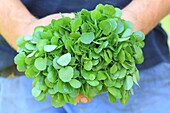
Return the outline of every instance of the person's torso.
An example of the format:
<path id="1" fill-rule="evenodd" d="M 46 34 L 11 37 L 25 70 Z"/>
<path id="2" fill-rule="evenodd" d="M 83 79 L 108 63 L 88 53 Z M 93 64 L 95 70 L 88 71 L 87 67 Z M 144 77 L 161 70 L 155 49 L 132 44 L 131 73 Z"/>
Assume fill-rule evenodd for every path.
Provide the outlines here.
<path id="1" fill-rule="evenodd" d="M 77 12 L 84 8 L 90 10 L 94 9 L 96 5 L 100 3 L 105 4 L 110 4 L 121 9 L 122 9 L 126 6 L 132 1 L 130 0 L 47 0 L 21 0 L 23 3 L 27 8 L 35 17 L 40 18 L 44 17 L 51 14 L 60 13 L 58 12 L 64 13 Z M 138 67 L 140 70 L 148 68 L 153 66 L 161 62 L 168 62 L 170 58 L 170 55 L 167 43 L 167 36 L 159 24 L 146 36 L 145 43 L 146 44 L 143 50 L 144 50 L 144 54 L 145 60 L 143 64 L 139 65 L 138 66 Z M 13 64 L 13 58 L 16 54 L 16 52 L 12 49 L 5 43 L 4 42 L 4 38 L 3 40 L 1 36 L 0 40 L 0 62 L 1 60 L 0 66 L 0 70 L 4 68 Z M 3 43 L 2 45 L 1 43 L 2 41 Z M 2 49 L 5 48 L 7 49 Z"/>

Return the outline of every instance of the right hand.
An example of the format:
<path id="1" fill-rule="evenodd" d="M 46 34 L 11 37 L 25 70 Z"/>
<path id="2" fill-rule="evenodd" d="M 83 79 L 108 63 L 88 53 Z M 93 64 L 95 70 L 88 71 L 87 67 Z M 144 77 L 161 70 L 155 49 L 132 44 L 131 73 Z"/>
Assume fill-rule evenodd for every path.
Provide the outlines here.
<path id="1" fill-rule="evenodd" d="M 35 27 L 38 26 L 45 26 L 49 25 L 52 19 L 56 19 L 56 20 L 62 17 L 61 16 L 60 14 L 53 14 L 48 16 L 47 16 L 43 18 L 39 19 L 34 18 L 30 19 L 30 21 L 23 25 L 20 25 L 20 28 L 18 29 L 16 35 L 18 36 L 14 36 L 16 39 L 21 36 L 28 35 L 32 35 L 33 32 Z M 67 17 L 74 18 L 75 15 L 71 13 L 65 13 L 61 15 L 65 16 L 63 17 Z M 16 43 L 14 46 L 15 49 L 17 49 Z"/>

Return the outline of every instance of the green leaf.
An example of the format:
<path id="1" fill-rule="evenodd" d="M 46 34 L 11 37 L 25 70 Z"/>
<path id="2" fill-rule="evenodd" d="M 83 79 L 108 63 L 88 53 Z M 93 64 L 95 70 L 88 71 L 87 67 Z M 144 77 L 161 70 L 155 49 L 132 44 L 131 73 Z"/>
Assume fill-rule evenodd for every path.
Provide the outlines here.
<path id="1" fill-rule="evenodd" d="M 66 66 L 70 63 L 71 59 L 71 54 L 69 53 L 67 53 L 59 57 L 59 59 L 57 61 L 58 64 L 62 66 Z"/>
<path id="2" fill-rule="evenodd" d="M 106 19 L 108 20 L 104 20 L 99 23 L 99 27 L 102 31 L 103 29 L 103 34 L 105 35 L 109 35 L 110 33 L 116 29 L 117 24 L 115 20 L 113 19 Z"/>
<path id="3" fill-rule="evenodd" d="M 39 71 L 37 70 L 36 69 L 33 65 L 32 67 L 27 68 L 25 72 L 26 76 L 29 78 L 33 78 L 39 74 Z"/>
<path id="4" fill-rule="evenodd" d="M 44 51 L 49 52 L 50 52 L 56 49 L 57 46 L 55 45 L 45 45 L 44 47 Z"/>
<path id="5" fill-rule="evenodd" d="M 111 87 L 109 88 L 108 89 L 109 93 L 111 93 L 114 97 L 119 98 L 123 97 L 122 96 L 120 90 L 116 88 L 112 87 Z"/>
<path id="6" fill-rule="evenodd" d="M 89 78 L 90 80 L 94 80 L 96 77 L 96 75 L 92 73 L 90 73 Z"/>
<path id="7" fill-rule="evenodd" d="M 44 50 L 44 46 L 48 44 L 48 40 L 46 39 L 41 39 L 43 40 L 39 40 L 36 45 L 36 48 L 40 51 Z"/>
<path id="8" fill-rule="evenodd" d="M 107 78 L 104 71 L 98 71 L 97 76 L 97 80 L 105 80 Z"/>
<path id="9" fill-rule="evenodd" d="M 87 32 L 89 28 L 89 27 L 87 23 L 83 23 L 81 26 L 82 33 L 83 32 Z"/>
<path id="10" fill-rule="evenodd" d="M 119 38 L 118 40 L 119 42 L 123 42 L 129 40 L 131 38 L 129 37 L 125 37 L 127 38 L 122 37 L 124 38 Z"/>
<path id="11" fill-rule="evenodd" d="M 45 83 L 49 88 L 53 88 L 54 87 L 54 83 L 51 83 L 46 77 L 45 79 Z"/>
<path id="12" fill-rule="evenodd" d="M 112 94 L 108 92 L 108 98 L 111 103 L 116 103 L 116 99 Z"/>
<path id="13" fill-rule="evenodd" d="M 127 29 L 123 32 L 122 37 L 123 38 L 129 37 L 132 33 L 132 29 L 128 29 L 130 28 Z"/>
<path id="14" fill-rule="evenodd" d="M 27 55 L 27 58 L 33 57 L 36 52 L 37 51 L 33 51 L 33 52 Z"/>
<path id="15" fill-rule="evenodd" d="M 98 4 L 96 7 L 96 8 L 98 11 L 102 11 L 104 7 L 104 5 L 102 4 Z"/>
<path id="16" fill-rule="evenodd" d="M 137 31 L 133 33 L 133 35 L 137 41 L 143 41 L 145 38 L 144 32 L 143 34 L 141 31 Z"/>
<path id="17" fill-rule="evenodd" d="M 48 73 L 47 78 L 49 81 L 50 82 L 54 83 L 56 81 L 57 77 L 57 75 L 55 71 L 53 70 L 49 72 Z"/>
<path id="18" fill-rule="evenodd" d="M 32 90 L 32 94 L 34 97 L 38 97 L 40 95 L 41 91 L 41 90 L 36 87 L 35 86 Z"/>
<path id="19" fill-rule="evenodd" d="M 17 70 L 20 72 L 25 72 L 26 70 L 26 65 L 17 65 Z"/>
<path id="20" fill-rule="evenodd" d="M 129 100 L 130 97 L 128 91 L 125 91 L 125 89 L 122 93 L 122 98 L 120 100 L 121 104 L 127 104 Z"/>
<path id="21" fill-rule="evenodd" d="M 85 61 L 84 64 L 84 69 L 88 71 L 90 71 L 91 70 L 93 66 L 92 61 Z"/>
<path id="22" fill-rule="evenodd" d="M 121 64 L 122 63 L 125 61 L 125 52 L 122 50 L 121 49 L 118 55 L 118 58 Z"/>
<path id="23" fill-rule="evenodd" d="M 54 95 L 51 100 L 51 104 L 56 108 L 58 108 L 64 106 L 65 104 L 64 98 L 62 94 L 58 93 L 59 94 Z"/>
<path id="24" fill-rule="evenodd" d="M 137 64 L 141 64 L 144 60 L 142 49 L 138 46 L 137 45 L 133 45 L 135 52 L 134 59 L 135 57 L 135 63 Z"/>
<path id="25" fill-rule="evenodd" d="M 26 43 L 25 46 L 26 49 L 31 50 L 35 50 L 35 45 L 30 43 Z"/>
<path id="26" fill-rule="evenodd" d="M 115 16 L 117 17 L 121 17 L 122 16 L 122 12 L 119 8 L 115 8 L 116 11 Z"/>
<path id="27" fill-rule="evenodd" d="M 22 46 L 23 48 L 26 42 L 24 39 L 24 36 L 20 36 L 22 37 L 19 37 L 16 41 L 17 46 L 22 48 Z"/>
<path id="28" fill-rule="evenodd" d="M 57 93 L 54 89 L 50 89 L 50 87 L 47 92 L 49 95 L 53 95 Z"/>
<path id="29" fill-rule="evenodd" d="M 63 84 L 65 84 L 60 80 L 58 80 L 57 84 L 57 88 L 58 92 L 62 93 L 66 93 L 65 92 L 63 88 Z M 55 86 L 55 85 L 54 84 L 54 86 Z"/>
<path id="30" fill-rule="evenodd" d="M 123 32 L 124 28 L 124 24 L 120 21 L 117 22 L 117 28 L 113 31 L 117 34 L 119 34 Z"/>
<path id="31" fill-rule="evenodd" d="M 24 52 L 20 52 L 22 53 L 17 54 L 14 59 L 14 63 L 18 65 L 24 65 L 25 64 L 25 60 L 26 56 Z"/>
<path id="32" fill-rule="evenodd" d="M 117 71 L 117 67 L 115 63 L 113 66 L 112 64 L 112 67 L 110 69 L 110 73 L 113 74 Z"/>
<path id="33" fill-rule="evenodd" d="M 72 86 L 68 83 L 64 83 L 62 86 L 63 89 L 65 93 L 69 94 L 73 92 L 73 87 L 70 87 Z"/>
<path id="34" fill-rule="evenodd" d="M 38 70 L 42 71 L 46 69 L 47 64 L 47 60 L 40 57 L 41 58 L 37 58 L 34 63 L 34 65 Z"/>
<path id="35" fill-rule="evenodd" d="M 96 86 L 100 84 L 99 83 L 97 80 L 92 80 L 94 81 L 87 81 L 88 84 L 92 86 Z"/>
<path id="36" fill-rule="evenodd" d="M 95 38 L 94 33 L 92 32 L 88 32 L 90 33 L 83 33 L 80 38 L 81 42 L 85 44 L 90 44 Z"/>
<path id="37" fill-rule="evenodd" d="M 44 30 L 44 26 L 36 26 L 34 29 L 35 34 L 37 32 L 43 32 Z"/>
<path id="38" fill-rule="evenodd" d="M 134 26 L 132 22 L 131 21 L 127 21 L 127 19 L 124 23 L 125 27 L 125 29 L 129 29 L 133 30 L 134 28 Z"/>
<path id="39" fill-rule="evenodd" d="M 112 5 L 108 5 L 106 4 L 103 9 L 103 14 L 104 14 L 110 17 L 113 17 L 115 13 L 116 12 L 114 7 Z"/>
<path id="40" fill-rule="evenodd" d="M 73 88 L 80 88 L 81 86 L 81 82 L 75 79 L 73 79 L 69 82 L 70 84 Z"/>
<path id="41" fill-rule="evenodd" d="M 62 66 L 60 66 L 57 62 L 57 61 L 59 58 L 59 56 L 56 56 L 53 60 L 53 67 L 57 70 L 62 68 Z"/>
<path id="42" fill-rule="evenodd" d="M 130 76 L 126 76 L 126 77 L 123 87 L 125 90 L 130 90 L 132 88 L 133 84 L 133 78 Z"/>
<path id="43" fill-rule="evenodd" d="M 71 81 L 72 77 L 73 77 L 74 71 L 72 67 L 70 66 L 66 66 L 68 67 L 62 68 L 59 70 L 59 77 L 63 82 L 67 82 Z"/>
<path id="44" fill-rule="evenodd" d="M 95 20 L 93 21 L 100 19 L 102 15 L 101 15 L 100 11 L 96 10 L 92 10 L 94 11 L 91 11 L 91 16 L 92 20 Z"/>
<path id="45" fill-rule="evenodd" d="M 135 84 L 139 86 L 137 78 L 135 74 L 133 74 L 133 80 Z"/>
<path id="46" fill-rule="evenodd" d="M 79 94 L 79 89 L 74 88 L 73 91 L 68 95 L 73 98 L 74 98 L 78 96 Z"/>
<path id="47" fill-rule="evenodd" d="M 42 102 L 46 100 L 46 94 L 42 92 L 41 93 L 38 97 L 35 97 L 35 101 L 36 100 L 40 102 Z"/>
<path id="48" fill-rule="evenodd" d="M 53 45 L 57 45 L 58 43 L 59 38 L 57 36 L 53 36 L 51 39 L 51 44 Z"/>
<path id="49" fill-rule="evenodd" d="M 79 28 L 82 24 L 82 19 L 80 18 L 76 18 L 70 22 L 71 24 L 71 28 L 72 32 L 75 32 L 79 30 Z"/>

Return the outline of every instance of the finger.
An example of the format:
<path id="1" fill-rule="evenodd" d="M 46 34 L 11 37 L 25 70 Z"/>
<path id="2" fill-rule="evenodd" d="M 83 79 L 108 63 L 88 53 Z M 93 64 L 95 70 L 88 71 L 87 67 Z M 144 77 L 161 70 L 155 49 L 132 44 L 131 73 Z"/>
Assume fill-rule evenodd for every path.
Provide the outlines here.
<path id="1" fill-rule="evenodd" d="M 90 101 L 87 96 L 85 97 L 81 94 L 79 94 L 76 98 L 76 102 L 79 103 L 79 102 L 86 103 L 90 102 Z"/>
<path id="2" fill-rule="evenodd" d="M 83 97 L 82 94 L 79 94 L 76 98 L 76 102 L 79 103 L 81 98 Z"/>

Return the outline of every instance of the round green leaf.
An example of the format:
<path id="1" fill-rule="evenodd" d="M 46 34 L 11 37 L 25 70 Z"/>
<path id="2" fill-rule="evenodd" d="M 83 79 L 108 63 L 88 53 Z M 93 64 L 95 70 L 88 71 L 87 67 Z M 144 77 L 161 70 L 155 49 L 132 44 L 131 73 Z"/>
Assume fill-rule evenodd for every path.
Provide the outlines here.
<path id="1" fill-rule="evenodd" d="M 15 64 L 20 65 L 24 65 L 25 64 L 25 60 L 26 56 L 24 52 L 20 52 L 22 53 L 17 54 L 14 59 Z"/>
<path id="2" fill-rule="evenodd" d="M 32 94 L 34 97 L 38 97 L 40 95 L 41 91 L 41 90 L 36 87 L 35 86 L 32 90 Z"/>
<path id="3" fill-rule="evenodd" d="M 73 88 L 80 88 L 81 86 L 81 82 L 75 79 L 73 79 L 69 82 L 70 84 Z"/>
<path id="4" fill-rule="evenodd" d="M 101 15 L 100 11 L 96 10 L 92 10 L 94 11 L 91 11 L 91 16 L 92 20 L 95 20 L 93 21 L 100 19 L 102 15 Z"/>
<path id="5" fill-rule="evenodd" d="M 49 52 L 53 51 L 57 46 L 55 45 L 45 45 L 44 47 L 44 51 Z"/>
<path id="6" fill-rule="evenodd" d="M 123 32 L 122 36 L 123 38 L 128 37 L 132 34 L 132 29 L 127 29 Z"/>
<path id="7" fill-rule="evenodd" d="M 90 44 L 95 38 L 94 33 L 92 32 L 88 32 L 90 33 L 83 33 L 80 38 L 81 42 L 85 44 Z"/>
<path id="8" fill-rule="evenodd" d="M 97 80 L 105 80 L 107 78 L 104 71 L 99 71 L 97 75 Z"/>
<path id="9" fill-rule="evenodd" d="M 59 59 L 57 61 L 58 64 L 62 66 L 66 66 L 70 63 L 71 59 L 71 54 L 69 53 L 67 53 L 59 57 Z"/>
<path id="10" fill-rule="evenodd" d="M 88 84 L 92 86 L 96 86 L 99 85 L 99 82 L 96 80 L 92 81 L 87 81 Z"/>
<path id="11" fill-rule="evenodd" d="M 145 38 L 144 32 L 143 34 L 141 31 L 137 31 L 133 33 L 133 35 L 136 39 L 138 41 L 143 41 Z"/>
<path id="12" fill-rule="evenodd" d="M 19 37 L 16 41 L 17 46 L 20 47 L 24 47 L 24 46 L 26 42 L 24 39 L 24 36 L 20 36 L 22 37 Z"/>
<path id="13" fill-rule="evenodd" d="M 84 64 L 84 69 L 88 71 L 90 71 L 92 69 L 93 65 L 92 61 L 85 61 Z"/>
<path id="14" fill-rule="evenodd" d="M 70 66 L 66 66 L 68 67 L 62 68 L 59 70 L 59 78 L 64 82 L 68 82 L 72 79 L 74 72 L 73 68 Z"/>
<path id="15" fill-rule="evenodd" d="M 34 65 L 38 70 L 42 71 L 46 69 L 47 64 L 47 60 L 40 57 L 41 58 L 37 58 L 34 63 Z"/>
<path id="16" fill-rule="evenodd" d="M 50 82 L 54 83 L 56 81 L 57 77 L 57 75 L 55 71 L 53 70 L 49 72 L 48 73 L 47 78 Z"/>

